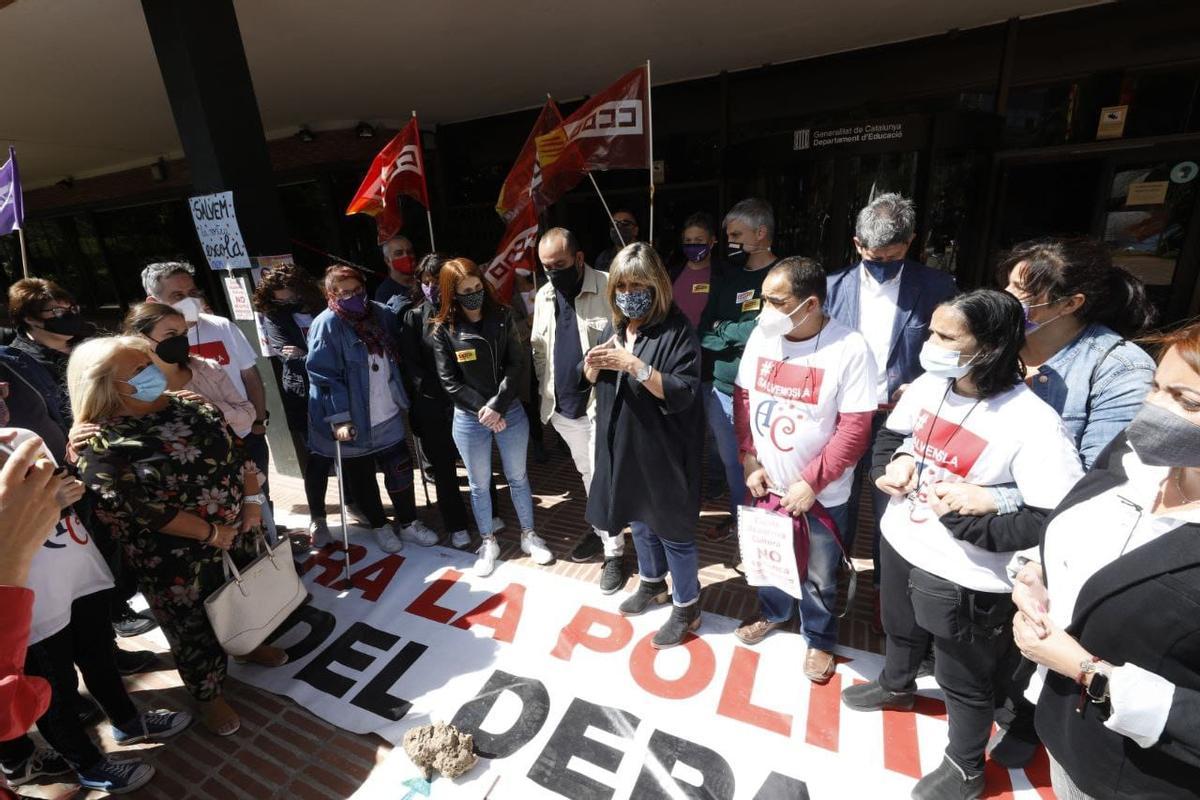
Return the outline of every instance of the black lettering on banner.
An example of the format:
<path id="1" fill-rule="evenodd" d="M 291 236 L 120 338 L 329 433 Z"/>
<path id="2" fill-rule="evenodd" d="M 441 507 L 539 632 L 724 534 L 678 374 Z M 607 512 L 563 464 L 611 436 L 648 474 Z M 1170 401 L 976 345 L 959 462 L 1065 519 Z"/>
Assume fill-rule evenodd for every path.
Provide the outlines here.
<path id="1" fill-rule="evenodd" d="M 376 656 L 354 649 L 353 644 L 360 641 L 369 646 L 384 651 L 388 650 L 398 641 L 399 637 L 361 622 L 356 622 L 300 671 L 295 677 L 330 695 L 340 698 L 353 687 L 356 681 L 327 669 L 331 664 L 337 663 L 359 672 L 364 671 L 376 660 Z"/>
<path id="2" fill-rule="evenodd" d="M 612 787 L 567 768 L 572 757 L 579 758 L 611 773 L 616 772 L 626 753 L 587 737 L 588 728 L 595 728 L 631 740 L 640 721 L 638 717 L 619 709 L 595 704 L 575 698 L 527 775 L 531 781 L 548 790 L 574 800 L 610 800 L 616 791 Z"/>
<path id="3" fill-rule="evenodd" d="M 389 690 L 399 679 L 426 650 L 428 646 L 411 640 L 402 649 L 351 701 L 352 704 L 392 721 L 398 721 L 408 713 L 412 705 L 410 701 L 390 694 Z"/>
<path id="4" fill-rule="evenodd" d="M 700 800 L 732 800 L 735 788 L 735 777 L 727 761 L 714 750 L 656 729 L 649 740 L 646 762 L 630 796 L 639 800 L 675 800 L 684 797 Z M 676 763 L 683 763 L 701 774 L 701 784 L 695 785 L 681 780 L 671 775 Z M 652 771 L 651 764 L 661 767 Z M 662 785 L 665 779 L 670 785 Z"/>
<path id="5" fill-rule="evenodd" d="M 462 706 L 451 721 L 460 730 L 473 735 L 475 750 L 480 756 L 491 759 L 507 758 L 530 742 L 540 731 L 549 717 L 550 699 L 544 684 L 535 679 L 516 676 L 500 670 L 495 670 L 477 695 Z M 522 713 L 508 730 L 494 733 L 481 728 L 502 693 L 506 691 L 516 695 L 522 703 Z"/>
<path id="6" fill-rule="evenodd" d="M 810 796 L 805 782 L 791 777 L 772 772 L 767 778 L 753 800 L 810 800 Z"/>
<path id="7" fill-rule="evenodd" d="M 309 628 L 308 633 L 297 643 L 285 648 L 289 662 L 296 662 L 306 657 L 324 642 L 336 628 L 336 619 L 333 614 L 316 607 L 306 602 L 295 610 L 268 639 L 266 643 L 272 643 L 284 636 L 299 624 L 306 624 Z"/>

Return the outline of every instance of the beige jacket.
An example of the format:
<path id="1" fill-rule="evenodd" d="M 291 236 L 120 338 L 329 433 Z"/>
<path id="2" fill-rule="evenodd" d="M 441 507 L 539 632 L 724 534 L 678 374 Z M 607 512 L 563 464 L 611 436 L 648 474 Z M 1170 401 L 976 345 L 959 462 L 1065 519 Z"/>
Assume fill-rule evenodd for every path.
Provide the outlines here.
<path id="1" fill-rule="evenodd" d="M 553 285 L 548 282 L 540 287 L 535 297 L 531 341 L 534 367 L 537 377 L 540 400 L 540 415 L 543 423 L 548 422 L 555 408 L 553 360 L 556 314 L 556 297 Z M 601 342 L 601 333 L 611 321 L 611 312 L 607 297 L 608 274 L 596 270 L 585 264 L 580 291 L 575 303 L 581 347 L 583 354 Z M 588 402 L 588 417 L 593 420 L 595 413 L 594 391 Z"/>

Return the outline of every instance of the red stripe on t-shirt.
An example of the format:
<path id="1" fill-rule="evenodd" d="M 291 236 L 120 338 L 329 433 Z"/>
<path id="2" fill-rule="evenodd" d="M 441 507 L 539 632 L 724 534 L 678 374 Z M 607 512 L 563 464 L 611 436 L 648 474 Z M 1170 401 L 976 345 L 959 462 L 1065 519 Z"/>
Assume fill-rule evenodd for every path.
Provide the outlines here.
<path id="1" fill-rule="evenodd" d="M 759 357 L 756 369 L 755 386 L 756 390 L 780 399 L 816 405 L 819 401 L 820 393 L 824 370 L 820 368 L 784 362 L 764 357 Z"/>

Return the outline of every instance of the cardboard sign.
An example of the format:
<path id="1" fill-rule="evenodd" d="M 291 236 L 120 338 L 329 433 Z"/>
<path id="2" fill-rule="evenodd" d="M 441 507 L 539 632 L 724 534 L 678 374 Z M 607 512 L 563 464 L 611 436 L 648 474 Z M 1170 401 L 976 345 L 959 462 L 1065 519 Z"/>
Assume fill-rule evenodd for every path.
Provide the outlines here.
<path id="1" fill-rule="evenodd" d="M 1109 139 L 1122 137 L 1128 113 L 1128 105 L 1107 106 L 1101 109 L 1096 135 L 1096 139 Z"/>
<path id="2" fill-rule="evenodd" d="M 797 598 L 801 597 L 802 587 L 793 541 L 794 523 L 792 518 L 762 509 L 745 506 L 738 506 L 738 536 L 743 568 L 747 583 L 752 586 L 773 586 Z"/>
<path id="3" fill-rule="evenodd" d="M 1127 191 L 1126 206 L 1156 205 L 1163 205 L 1166 201 L 1167 194 L 1171 181 L 1143 181 L 1130 184 Z"/>
<path id="4" fill-rule="evenodd" d="M 189 201 L 194 224 L 208 263 L 213 270 L 251 268 L 250 259 L 238 225 L 231 190 L 215 194 L 193 197 Z"/>
<path id="5" fill-rule="evenodd" d="M 224 280 L 225 289 L 229 299 L 234 319 L 250 321 L 255 319 L 255 315 L 248 292 L 242 279 L 234 276 L 226 276 Z"/>

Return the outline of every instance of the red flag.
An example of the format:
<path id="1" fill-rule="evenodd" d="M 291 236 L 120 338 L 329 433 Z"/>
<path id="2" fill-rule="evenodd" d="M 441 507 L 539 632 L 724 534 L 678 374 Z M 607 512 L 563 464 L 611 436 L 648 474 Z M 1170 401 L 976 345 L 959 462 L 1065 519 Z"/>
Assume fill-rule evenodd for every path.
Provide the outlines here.
<path id="1" fill-rule="evenodd" d="M 537 211 L 534 203 L 526 203 L 509 224 L 502 239 L 496 255 L 488 264 L 484 271 L 484 277 L 493 288 L 497 296 L 505 303 L 511 302 L 515 269 L 523 268 L 533 272 L 536 267 L 536 248 L 538 237 L 538 224 Z"/>
<path id="2" fill-rule="evenodd" d="M 544 181 L 558 185 L 571 180 L 569 189 L 579 182 L 587 171 L 612 169 L 649 168 L 648 82 L 646 67 L 640 67 L 622 76 L 618 81 L 595 96 L 569 116 L 560 127 L 535 139 Z"/>
<path id="3" fill-rule="evenodd" d="M 428 209 L 429 205 L 420 132 L 415 115 L 410 121 L 375 157 L 365 177 L 346 210 L 346 214 L 365 213 L 375 217 L 381 243 L 395 235 L 402 226 L 399 195 L 403 194 L 412 197 Z"/>
<path id="4" fill-rule="evenodd" d="M 546 202 L 546 197 L 537 190 L 542 186 L 540 166 L 537 157 L 536 138 L 556 129 L 562 124 L 562 117 L 553 99 L 548 99 L 523 145 L 501 188 L 496 207 L 497 213 L 508 223 L 532 200 L 537 203 L 539 211 L 554 201 Z"/>

